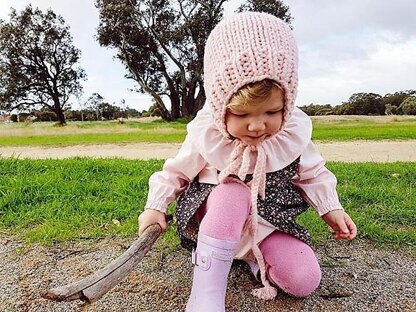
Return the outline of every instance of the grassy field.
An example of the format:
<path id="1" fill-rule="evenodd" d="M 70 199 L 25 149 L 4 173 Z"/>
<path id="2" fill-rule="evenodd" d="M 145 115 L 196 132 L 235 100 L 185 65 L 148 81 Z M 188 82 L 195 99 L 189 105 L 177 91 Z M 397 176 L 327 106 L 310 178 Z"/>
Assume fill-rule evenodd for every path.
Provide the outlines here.
<path id="1" fill-rule="evenodd" d="M 399 140 L 416 139 L 416 120 L 415 116 L 410 117 L 374 116 L 349 116 L 342 118 L 342 116 L 320 116 L 312 118 L 314 127 L 313 136 L 313 140 L 330 141 L 373 140 L 371 141 L 382 140 Z"/>
<path id="2" fill-rule="evenodd" d="M 150 122 L 145 122 L 131 121 L 121 124 L 115 121 L 93 122 L 70 122 L 64 127 L 57 127 L 55 123 L 49 122 L 26 124 L 22 123 L 18 124 L 0 124 L 0 146 L 44 145 L 59 146 L 82 144 L 126 143 L 141 142 L 151 142 L 164 143 L 180 142 L 184 139 L 186 132 L 186 121 L 164 122 L 160 120 Z"/>
<path id="3" fill-rule="evenodd" d="M 162 167 L 162 161 L 148 161 L 108 159 L 72 158 L 63 160 L 34 160 L 0 159 L 0 231 L 18 235 L 27 242 L 49 243 L 80 238 L 90 238 L 115 235 L 126 236 L 134 236 L 137 230 L 136 219 L 145 203 L 148 187 L 148 176 Z M 338 190 L 344 206 L 356 222 L 359 229 L 359 237 L 369 239 L 380 244 L 414 250 L 416 246 L 416 199 L 414 195 L 416 190 L 416 166 L 412 163 L 400 163 L 380 164 L 369 163 L 361 164 L 329 163 L 328 167 L 337 175 L 339 182 Z M 330 237 L 326 226 L 312 210 L 300 217 L 299 221 L 311 232 L 315 243 L 320 243 Z M 173 226 L 164 238 L 172 247 L 178 243 Z"/>
<path id="4" fill-rule="evenodd" d="M 158 120 L 151 122 L 128 121 L 124 124 L 120 124 L 115 121 L 95 122 L 70 122 L 66 127 L 57 127 L 48 122 L 27 124 L 23 123 L 17 124 L 0 124 L 0 146 L 45 145 L 62 145 L 120 143 L 145 142 L 169 143 L 182 142 L 186 134 L 186 121 L 179 121 L 168 123 Z M 416 117 L 394 116 L 378 116 L 374 117 L 362 116 L 322 116 L 313 118 L 314 127 L 313 140 L 332 141 L 373 140 L 403 140 L 416 139 Z"/>

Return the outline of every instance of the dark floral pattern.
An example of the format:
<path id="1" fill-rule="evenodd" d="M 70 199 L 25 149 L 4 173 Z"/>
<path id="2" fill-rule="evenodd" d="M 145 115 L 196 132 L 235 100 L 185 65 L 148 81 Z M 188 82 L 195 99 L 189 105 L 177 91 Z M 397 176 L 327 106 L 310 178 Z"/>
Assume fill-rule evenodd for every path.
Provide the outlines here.
<path id="1" fill-rule="evenodd" d="M 309 206 L 303 198 L 299 191 L 293 184 L 291 180 L 297 172 L 300 157 L 286 167 L 280 170 L 266 174 L 266 190 L 264 200 L 258 199 L 258 214 L 264 219 L 272 224 L 278 230 L 292 235 L 310 245 L 311 241 L 309 233 L 306 230 L 296 223 L 296 218 L 302 213 L 307 210 Z M 182 246 L 190 250 L 196 247 L 199 224 L 194 217 L 195 213 L 207 198 L 212 190 L 217 185 L 201 183 L 196 178 L 189 186 L 185 192 L 179 197 L 176 210 L 176 216 L 178 224 L 178 232 Z M 248 183 L 252 179 L 252 175 L 248 175 L 244 182 Z"/>

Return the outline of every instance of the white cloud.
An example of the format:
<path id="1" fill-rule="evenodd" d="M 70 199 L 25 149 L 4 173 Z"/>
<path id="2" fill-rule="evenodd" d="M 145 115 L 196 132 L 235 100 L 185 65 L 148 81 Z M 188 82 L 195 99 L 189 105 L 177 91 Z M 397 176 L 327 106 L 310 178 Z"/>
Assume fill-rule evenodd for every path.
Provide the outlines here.
<path id="1" fill-rule="evenodd" d="M 385 0 L 374 1 L 370 0 L 346 0 L 340 1 L 318 0 L 284 0 L 294 18 L 293 24 L 300 51 L 298 106 L 312 103 L 330 103 L 335 105 L 347 100 L 355 92 L 375 92 L 383 95 L 387 93 L 409 89 L 416 89 L 416 45 L 416 20 L 413 15 L 416 10 L 416 0 L 399 0 L 395 1 Z M 84 83 L 85 100 L 95 91 L 104 96 L 107 101 L 118 104 L 123 98 L 129 106 L 142 110 L 150 106 L 150 97 L 127 91 L 135 86 L 133 81 L 123 78 L 126 72 L 119 60 L 113 60 L 114 51 L 100 47 L 93 37 L 98 25 L 98 13 L 92 0 L 53 1 L 47 0 L 0 0 L 0 18 L 7 19 L 10 6 L 20 10 L 30 3 L 43 9 L 50 7 L 57 13 L 62 15 L 71 28 L 75 44 L 82 52 L 81 64 L 88 76 L 88 81 Z M 226 14 L 231 14 L 244 0 L 231 0 L 226 5 Z"/>
<path id="2" fill-rule="evenodd" d="M 382 95 L 410 89 L 416 89 L 416 61 L 414 57 L 416 54 L 416 39 L 412 39 L 404 42 L 386 41 L 374 42 L 365 58 L 360 58 L 344 60 L 341 59 L 331 63 L 331 66 L 325 66 L 325 70 L 320 74 L 310 75 L 304 79 L 300 78 L 300 85 L 298 97 L 298 105 L 306 105 L 311 103 L 320 104 L 331 104 L 335 105 L 339 104 L 343 101 L 347 101 L 351 94 L 361 92 L 373 92 Z M 319 61 L 323 63 L 324 59 Z"/>
<path id="3" fill-rule="evenodd" d="M 416 89 L 416 58 L 412 57 L 416 54 L 415 46 L 416 40 L 416 19 L 412 16 L 416 9 L 416 2 L 408 0 L 390 1 L 372 1 L 368 0 L 358 1 L 351 0 L 337 1 L 317 0 L 313 1 L 301 0 L 290 0 L 285 1 L 290 7 L 294 20 L 293 24 L 300 51 L 298 106 L 307 105 L 311 103 L 336 105 L 348 100 L 353 93 L 362 92 L 373 92 L 383 95 L 387 93 L 411 89 Z"/>

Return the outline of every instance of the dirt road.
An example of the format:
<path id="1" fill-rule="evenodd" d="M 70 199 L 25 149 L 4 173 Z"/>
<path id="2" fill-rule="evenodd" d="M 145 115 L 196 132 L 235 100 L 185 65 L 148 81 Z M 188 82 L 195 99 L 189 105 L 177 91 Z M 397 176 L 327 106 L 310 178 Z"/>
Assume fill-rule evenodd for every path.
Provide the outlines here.
<path id="1" fill-rule="evenodd" d="M 0 157 L 39 158 L 39 159 L 52 158 L 58 159 L 77 156 L 98 157 L 120 157 L 130 159 L 164 159 L 175 156 L 180 146 L 180 143 L 135 143 L 131 144 L 113 144 L 91 145 L 79 145 L 63 147 L 48 147 L 32 146 L 10 147 L 0 147 Z M 362 162 L 366 162 L 370 161 L 375 162 L 416 161 L 416 140 L 408 141 L 363 141 L 316 143 L 324 158 L 329 161 Z"/>

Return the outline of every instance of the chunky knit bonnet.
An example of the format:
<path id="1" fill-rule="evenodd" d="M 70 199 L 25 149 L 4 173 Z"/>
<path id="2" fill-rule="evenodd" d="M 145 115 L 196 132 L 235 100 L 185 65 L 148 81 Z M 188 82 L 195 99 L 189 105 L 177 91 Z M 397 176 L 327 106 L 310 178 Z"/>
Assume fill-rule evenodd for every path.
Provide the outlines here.
<path id="1" fill-rule="evenodd" d="M 207 102 L 210 107 L 214 123 L 225 139 L 230 137 L 226 128 L 225 117 L 228 103 L 233 95 L 242 87 L 248 84 L 266 79 L 274 80 L 283 88 L 285 105 L 281 131 L 287 123 L 293 110 L 297 89 L 297 49 L 295 40 L 288 25 L 278 18 L 266 13 L 251 12 L 236 14 L 220 22 L 213 30 L 209 36 L 205 47 L 204 64 L 204 86 L 207 97 Z M 230 180 L 230 176 L 238 176 L 240 181 L 244 181 L 250 167 L 251 155 L 255 155 L 253 178 L 249 184 L 252 202 L 250 217 L 246 224 L 248 230 L 252 238 L 252 251 L 259 265 L 262 281 L 264 288 L 254 290 L 253 294 L 263 299 L 273 299 L 277 293 L 276 289 L 272 287 L 266 277 L 264 259 L 254 238 L 258 228 L 257 199 L 265 197 L 266 171 L 267 156 L 262 145 L 271 137 L 255 146 L 248 146 L 239 140 L 233 140 L 234 147 L 230 156 L 229 165 L 219 174 L 219 182 L 224 183 Z"/>
<path id="2" fill-rule="evenodd" d="M 284 90 L 285 98 L 285 111 L 283 125 L 287 122 L 293 109 L 297 90 L 297 82 L 298 76 L 297 72 L 298 58 L 296 43 L 291 30 L 287 24 L 275 16 L 265 13 L 247 12 L 234 15 L 222 21 L 213 29 L 206 42 L 204 58 L 204 86 L 207 97 L 207 102 L 212 108 L 214 120 L 218 128 L 224 135 L 228 136 L 225 125 L 226 106 L 234 94 L 244 85 L 266 79 L 271 79 L 279 83 Z"/>

